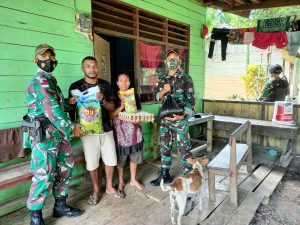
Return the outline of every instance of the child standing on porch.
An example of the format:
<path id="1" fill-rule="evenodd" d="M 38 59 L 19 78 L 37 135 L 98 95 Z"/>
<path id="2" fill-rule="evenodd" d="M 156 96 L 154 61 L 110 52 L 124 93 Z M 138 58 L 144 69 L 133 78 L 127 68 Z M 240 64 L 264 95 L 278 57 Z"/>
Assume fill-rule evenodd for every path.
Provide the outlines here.
<path id="1" fill-rule="evenodd" d="M 110 113 L 110 117 L 113 121 L 113 129 L 116 146 L 118 160 L 117 165 L 119 180 L 119 193 L 125 197 L 124 188 L 125 184 L 123 176 L 124 172 L 124 168 L 128 157 L 130 158 L 130 185 L 134 186 L 140 190 L 144 188 L 144 185 L 140 183 L 136 180 L 137 165 L 142 163 L 143 159 L 143 143 L 142 128 L 140 124 L 138 123 L 129 122 L 118 119 L 118 114 L 125 110 L 125 101 L 123 96 L 119 95 L 115 102 L 115 111 Z M 122 72 L 118 75 L 117 80 L 117 85 L 120 91 L 128 91 L 130 84 L 130 79 L 127 73 Z M 141 108 L 138 96 L 135 96 L 137 108 L 139 111 Z"/>

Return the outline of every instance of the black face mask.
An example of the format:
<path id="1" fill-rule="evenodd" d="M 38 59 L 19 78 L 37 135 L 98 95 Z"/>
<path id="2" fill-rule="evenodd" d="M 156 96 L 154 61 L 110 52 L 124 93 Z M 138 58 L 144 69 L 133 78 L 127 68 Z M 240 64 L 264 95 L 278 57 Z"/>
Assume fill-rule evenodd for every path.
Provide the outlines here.
<path id="1" fill-rule="evenodd" d="M 52 72 L 55 68 L 57 64 L 57 62 L 58 61 L 49 59 L 47 60 L 38 60 L 37 63 L 38 67 L 44 71 L 49 73 Z"/>

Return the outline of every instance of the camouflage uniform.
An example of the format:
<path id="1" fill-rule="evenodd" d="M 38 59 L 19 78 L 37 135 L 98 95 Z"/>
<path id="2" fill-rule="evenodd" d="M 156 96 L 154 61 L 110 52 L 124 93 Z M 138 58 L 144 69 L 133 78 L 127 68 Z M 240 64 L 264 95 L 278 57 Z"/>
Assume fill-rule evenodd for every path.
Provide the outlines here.
<path id="1" fill-rule="evenodd" d="M 266 99 L 265 100 L 269 102 L 280 101 L 284 101 L 286 96 L 289 94 L 289 89 L 288 87 L 289 85 L 287 80 L 285 76 L 284 78 L 280 78 L 274 79 L 267 81 L 261 95 L 260 99 L 262 100 Z"/>
<path id="2" fill-rule="evenodd" d="M 73 125 L 64 111 L 64 98 L 55 78 L 51 74 L 39 69 L 34 77 L 31 81 L 27 89 L 28 116 L 34 120 L 35 119 L 45 116 L 46 118 L 43 127 L 42 141 L 38 142 L 32 138 L 32 158 L 30 168 L 33 175 L 27 206 L 31 210 L 38 210 L 42 209 L 46 198 L 52 188 L 54 197 L 60 197 L 67 196 L 69 190 L 68 188 L 74 162 L 70 141 L 70 136 L 73 129 Z"/>
<path id="3" fill-rule="evenodd" d="M 191 146 L 189 134 L 188 120 L 189 119 L 185 118 L 179 121 L 170 121 L 162 119 L 161 121 L 160 132 L 161 154 L 162 168 L 170 169 L 172 164 L 172 144 L 174 140 L 176 142 L 176 146 L 178 150 L 181 154 L 181 164 L 183 165 L 185 174 L 191 171 L 191 166 L 187 162 L 187 158 L 192 157 L 190 152 Z M 193 112 L 195 101 L 193 83 L 191 77 L 178 69 L 174 75 L 174 76 L 165 75 L 161 80 L 160 78 L 157 91 L 160 92 L 163 88 L 165 84 L 170 84 L 172 91 L 171 95 L 176 99 L 180 106 L 185 108 L 185 113 L 190 114 Z M 167 95 L 163 96 L 163 102 L 164 100 Z M 158 98 L 159 93 L 157 93 Z"/>

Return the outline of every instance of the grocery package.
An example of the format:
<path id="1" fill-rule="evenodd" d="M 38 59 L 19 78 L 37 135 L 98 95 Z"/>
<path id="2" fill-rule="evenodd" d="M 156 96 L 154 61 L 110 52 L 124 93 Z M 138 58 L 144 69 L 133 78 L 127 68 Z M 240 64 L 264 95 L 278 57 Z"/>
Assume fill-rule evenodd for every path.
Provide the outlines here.
<path id="1" fill-rule="evenodd" d="M 131 88 L 125 91 L 119 91 L 119 94 L 124 97 L 125 103 L 125 111 L 128 113 L 133 113 L 137 112 L 137 109 L 135 97 L 134 88 Z"/>

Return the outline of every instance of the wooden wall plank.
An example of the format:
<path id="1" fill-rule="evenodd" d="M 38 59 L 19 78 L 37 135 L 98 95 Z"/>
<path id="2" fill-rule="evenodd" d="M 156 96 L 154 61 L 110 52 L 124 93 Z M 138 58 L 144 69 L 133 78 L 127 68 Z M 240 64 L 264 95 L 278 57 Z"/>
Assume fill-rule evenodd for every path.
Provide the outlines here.
<path id="1" fill-rule="evenodd" d="M 29 12 L 29 13 L 38 15 L 46 17 L 53 18 L 64 21 L 73 22 L 74 22 L 74 2 L 70 0 L 69 7 L 60 4 L 59 5 L 60 1 L 51 2 L 47 1 L 38 1 L 34 0 L 18 1 L 15 5 L 14 3 L 13 5 L 11 0 L 1 0 L 0 5 L 0 7 L 4 7 L 10 9 L 12 9 L 24 12 Z"/>
<path id="2" fill-rule="evenodd" d="M 14 4 L 9 0 L 2 0 L 0 3 L 0 25 L 1 33 L 6 35 L 0 35 L 0 82 L 3 86 L 0 92 L 0 117 L 6 119 L 0 122 L 0 129 L 18 126 L 26 105 L 25 98 L 25 92 L 28 82 L 33 76 L 37 68 L 32 62 L 33 59 L 34 49 L 38 44 L 47 43 L 51 45 L 55 48 L 59 65 L 57 69 L 54 73 L 65 95 L 70 83 L 81 78 L 82 74 L 80 67 L 81 61 L 86 55 L 92 55 L 92 43 L 86 36 L 75 31 L 75 14 L 76 10 L 75 6 L 78 0 L 59 0 L 38 1 L 34 0 L 18 1 Z M 90 2 L 86 1 L 85 4 L 90 6 Z M 8 119 L 6 115 L 10 115 Z M 18 113 L 11 113 L 14 111 Z"/>

